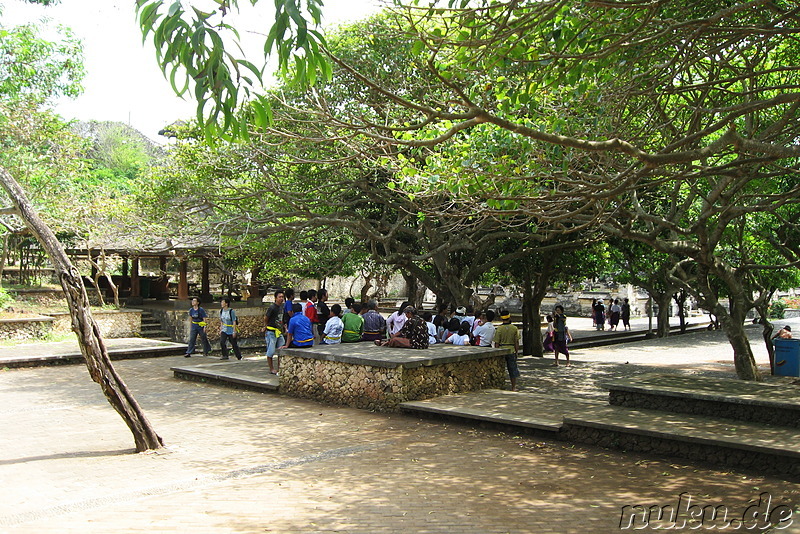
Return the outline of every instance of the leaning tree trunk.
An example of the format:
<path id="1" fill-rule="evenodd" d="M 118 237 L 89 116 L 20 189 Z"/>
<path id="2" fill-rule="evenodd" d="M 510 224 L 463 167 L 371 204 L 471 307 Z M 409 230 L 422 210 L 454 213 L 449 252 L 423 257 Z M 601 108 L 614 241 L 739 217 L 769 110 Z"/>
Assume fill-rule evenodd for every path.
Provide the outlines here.
<path id="1" fill-rule="evenodd" d="M 730 297 L 734 310 L 730 313 L 722 306 L 718 304 L 715 308 L 716 316 L 721 320 L 722 326 L 734 351 L 734 364 L 737 375 L 740 379 L 746 380 L 761 381 L 763 376 L 757 366 L 744 326 L 744 314 L 741 310 L 742 306 L 737 304 L 736 295 Z"/>
<path id="2" fill-rule="evenodd" d="M 133 434 L 137 452 L 161 448 L 164 444 L 147 419 L 137 402 L 113 367 L 97 324 L 92 317 L 86 291 L 81 277 L 66 255 L 63 247 L 51 230 L 40 218 L 28 200 L 22 188 L 5 169 L 0 168 L 0 182 L 16 207 L 19 215 L 37 238 L 48 255 L 64 290 L 71 314 L 73 331 L 75 332 L 91 378 L 99 384 L 108 401 L 121 416 Z"/>

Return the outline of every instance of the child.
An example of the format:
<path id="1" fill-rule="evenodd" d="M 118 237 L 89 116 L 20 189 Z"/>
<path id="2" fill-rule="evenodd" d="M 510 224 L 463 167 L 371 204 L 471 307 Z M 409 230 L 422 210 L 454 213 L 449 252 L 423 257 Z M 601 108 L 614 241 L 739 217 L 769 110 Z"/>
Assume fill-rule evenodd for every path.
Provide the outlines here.
<path id="1" fill-rule="evenodd" d="M 451 335 L 444 343 L 450 343 L 454 345 L 461 346 L 470 345 L 470 333 L 471 327 L 469 323 L 465 319 L 461 324 L 456 334 Z"/>
<path id="2" fill-rule="evenodd" d="M 547 323 L 547 327 L 545 335 L 543 341 L 543 347 L 545 352 L 549 352 L 554 350 L 553 343 L 553 335 L 554 331 L 553 322 L 553 318 L 551 315 L 547 315 L 546 318 Z"/>
<path id="3" fill-rule="evenodd" d="M 424 312 L 423 318 L 426 323 L 427 329 L 428 329 L 429 345 L 436 344 L 438 341 L 437 336 L 438 332 L 438 328 L 433 322 L 433 317 L 431 312 Z"/>
<path id="4" fill-rule="evenodd" d="M 570 357 L 567 345 L 568 341 L 572 341 L 573 339 L 566 324 L 566 318 L 562 305 L 557 305 L 554 310 L 553 323 L 554 332 L 553 337 L 554 361 L 553 366 L 559 366 L 558 359 L 560 353 L 564 353 L 566 360 L 566 366 L 570 366 Z"/>
<path id="5" fill-rule="evenodd" d="M 342 334 L 344 329 L 344 324 L 340 316 L 342 311 L 340 304 L 334 304 L 330 309 L 330 316 L 324 327 L 323 334 L 322 343 L 331 345 L 341 343 Z"/>

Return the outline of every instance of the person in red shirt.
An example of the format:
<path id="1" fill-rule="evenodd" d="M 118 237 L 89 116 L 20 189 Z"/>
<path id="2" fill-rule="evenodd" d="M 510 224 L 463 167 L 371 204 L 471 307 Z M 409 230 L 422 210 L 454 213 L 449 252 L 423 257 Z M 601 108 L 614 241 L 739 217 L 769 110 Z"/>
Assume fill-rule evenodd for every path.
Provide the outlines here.
<path id="1" fill-rule="evenodd" d="M 312 289 L 308 291 L 308 301 L 305 308 L 304 314 L 310 321 L 312 325 L 312 329 L 314 336 L 314 343 L 319 345 L 319 333 L 317 325 L 318 325 L 319 321 L 317 310 L 317 291 Z"/>

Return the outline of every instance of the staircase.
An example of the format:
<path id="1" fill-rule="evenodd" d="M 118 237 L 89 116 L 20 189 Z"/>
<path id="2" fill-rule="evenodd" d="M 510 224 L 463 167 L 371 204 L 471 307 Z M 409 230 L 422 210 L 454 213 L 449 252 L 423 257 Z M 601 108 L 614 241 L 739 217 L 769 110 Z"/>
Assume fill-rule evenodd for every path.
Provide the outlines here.
<path id="1" fill-rule="evenodd" d="M 159 320 L 154 317 L 151 312 L 144 310 L 141 313 L 141 337 L 161 341 L 173 341 L 165 332 Z"/>

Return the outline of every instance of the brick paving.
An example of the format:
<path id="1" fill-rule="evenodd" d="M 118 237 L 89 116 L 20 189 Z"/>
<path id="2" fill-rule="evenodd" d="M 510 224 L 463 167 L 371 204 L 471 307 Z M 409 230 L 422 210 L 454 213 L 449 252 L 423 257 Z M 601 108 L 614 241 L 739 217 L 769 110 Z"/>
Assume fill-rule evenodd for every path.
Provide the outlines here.
<path id="1" fill-rule="evenodd" d="M 135 455 L 128 430 L 80 365 L 0 371 L 0 378 L 0 533 L 200 532 L 295 533 L 322 532 L 391 533 L 619 532 L 620 508 L 625 505 L 674 505 L 683 491 L 691 494 L 697 503 L 727 506 L 732 512 L 742 512 L 765 491 L 777 502 L 800 505 L 800 487 L 795 483 L 750 473 L 707 468 L 689 463 L 513 435 L 477 427 L 325 405 L 277 395 L 230 389 L 173 379 L 169 368 L 186 362 L 181 356 L 152 359 L 114 362 L 168 446 L 164 451 Z M 694 372 L 728 374 L 724 347 L 713 332 L 707 338 L 679 341 L 651 351 L 652 343 L 576 351 L 573 368 L 549 367 L 546 360 L 523 358 L 523 389 L 596 398 L 598 382 L 621 372 L 652 372 L 653 366 L 626 362 L 645 352 L 649 363 L 687 366 L 692 346 L 703 349 L 708 357 L 693 364 Z M 783 532 L 798 532 L 800 508 L 794 524 Z"/>

